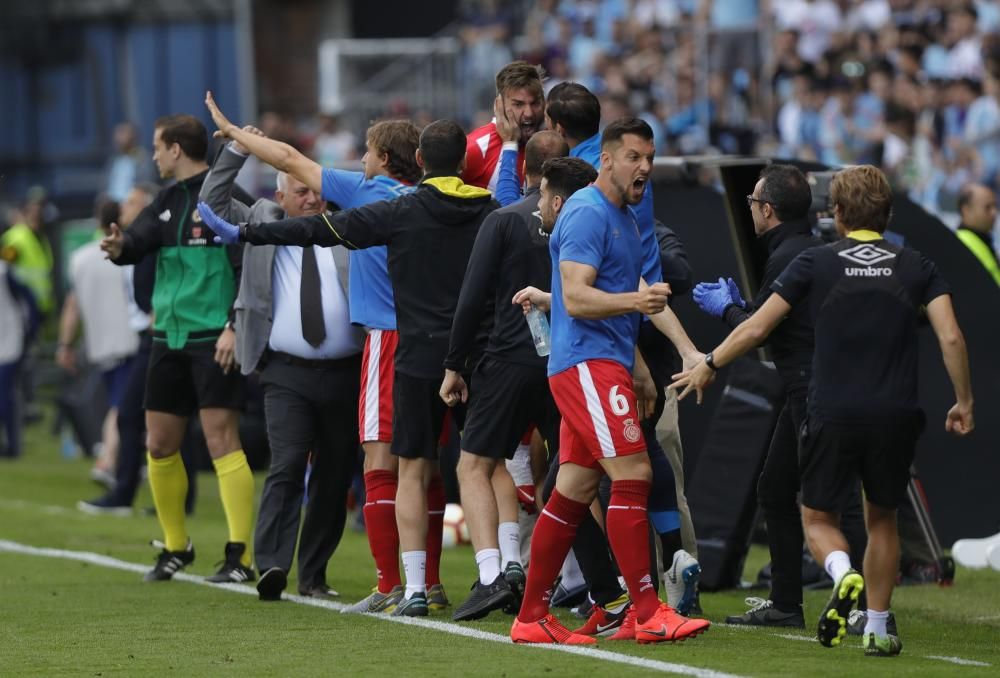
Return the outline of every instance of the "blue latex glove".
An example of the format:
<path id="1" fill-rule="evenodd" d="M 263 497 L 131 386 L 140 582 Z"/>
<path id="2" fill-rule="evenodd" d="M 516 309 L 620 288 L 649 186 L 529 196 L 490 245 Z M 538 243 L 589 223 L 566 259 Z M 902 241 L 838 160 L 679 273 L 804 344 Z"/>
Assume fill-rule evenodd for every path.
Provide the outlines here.
<path id="1" fill-rule="evenodd" d="M 215 214 L 209 206 L 203 202 L 198 202 L 197 209 L 201 217 L 203 223 L 209 227 L 216 235 L 213 241 L 218 244 L 235 244 L 239 242 L 239 227 L 229 223 Z"/>
<path id="2" fill-rule="evenodd" d="M 738 285 L 731 276 L 727 281 L 728 288 L 733 304 L 746 311 L 746 303 L 742 296 Z"/>
<path id="3" fill-rule="evenodd" d="M 698 283 L 694 289 L 692 295 L 695 302 L 701 310 L 715 317 L 721 318 L 727 306 L 734 303 L 726 279 L 720 278 L 717 283 Z"/>

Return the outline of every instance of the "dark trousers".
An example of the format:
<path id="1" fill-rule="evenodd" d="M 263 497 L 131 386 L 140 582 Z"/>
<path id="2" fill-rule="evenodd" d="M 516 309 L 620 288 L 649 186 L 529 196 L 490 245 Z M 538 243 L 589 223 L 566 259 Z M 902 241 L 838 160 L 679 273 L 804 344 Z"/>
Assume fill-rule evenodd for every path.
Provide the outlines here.
<path id="1" fill-rule="evenodd" d="M 17 391 L 18 362 L 0 364 L 0 457 L 19 457 L 21 452 L 20 433 L 21 425 Z M 7 441 L 4 446 L 4 437 Z"/>
<path id="2" fill-rule="evenodd" d="M 784 406 L 779 416 L 759 480 L 757 490 L 758 501 L 765 518 L 772 570 L 770 599 L 779 606 L 802 605 L 802 566 L 804 537 L 797 495 L 799 490 L 798 442 L 800 429 L 806 417 L 806 389 L 790 390 Z M 856 488 L 841 518 L 841 528 L 850 544 L 852 565 L 860 571 L 867 542 L 860 491 Z"/>
<path id="3" fill-rule="evenodd" d="M 255 560 L 261 573 L 276 566 L 288 573 L 291 567 L 298 534 L 304 492 L 309 493 L 299 546 L 298 577 L 300 591 L 326 584 L 326 567 L 342 536 L 346 517 L 346 499 L 356 461 L 359 443 L 358 410 L 361 359 L 359 355 L 318 368 L 287 363 L 274 356 L 269 360 L 261 373 L 271 460 L 269 471 L 262 493 L 255 534 Z M 311 452 L 312 466 L 307 489 L 305 485 L 305 475 Z"/>
<path id="4" fill-rule="evenodd" d="M 120 441 L 119 452 L 115 474 L 116 478 L 115 486 L 108 498 L 116 505 L 129 506 L 133 504 L 140 482 L 141 470 L 145 462 L 146 445 L 145 411 L 143 404 L 148 366 L 152 343 L 152 336 L 144 333 L 140 337 L 139 348 L 132 361 L 118 412 L 117 424 Z M 188 493 L 185 504 L 186 512 L 190 514 L 193 510 L 196 493 L 196 480 L 198 461 L 193 454 L 193 447 L 185 440 L 181 451 L 188 477 Z"/>

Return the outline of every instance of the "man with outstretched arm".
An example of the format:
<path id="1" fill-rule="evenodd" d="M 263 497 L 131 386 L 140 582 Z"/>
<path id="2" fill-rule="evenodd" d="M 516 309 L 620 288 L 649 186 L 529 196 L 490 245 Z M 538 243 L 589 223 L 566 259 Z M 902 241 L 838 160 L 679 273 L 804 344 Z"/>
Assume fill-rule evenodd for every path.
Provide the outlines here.
<path id="1" fill-rule="evenodd" d="M 422 131 L 416 157 L 425 174 L 416 190 L 395 200 L 372 203 L 330 216 L 322 215 L 265 224 L 230 224 L 214 215 L 206 205 L 198 205 L 205 220 L 224 242 L 244 241 L 253 244 L 343 245 L 353 250 L 388 245 L 388 268 L 395 298 L 399 333 L 393 389 L 392 453 L 399 457 L 399 483 L 395 505 L 407 591 L 392 612 L 396 615 L 427 616 L 428 610 L 426 579 L 428 518 L 426 493 L 437 468 L 437 445 L 448 409 L 438 396 L 452 319 L 468 260 L 478 229 L 486 215 L 498 207 L 488 191 L 466 185 L 459 178 L 465 159 L 465 136 L 460 126 L 450 120 L 437 120 Z"/>
<path id="2" fill-rule="evenodd" d="M 399 341 L 393 293 L 387 266 L 387 251 L 383 245 L 350 252 L 349 306 L 351 322 L 368 330 L 363 353 L 358 421 L 364 461 L 365 504 L 363 508 L 367 537 L 376 567 L 377 586 L 366 598 L 346 608 L 345 612 L 392 612 L 403 595 L 399 565 L 399 537 L 395 514 L 395 500 L 398 483 L 398 460 L 391 452 L 393 408 L 392 401 L 395 354 Z M 232 137 L 263 161 L 296 178 L 325 199 L 347 209 L 394 198 L 412 191 L 423 173 L 415 160 L 420 131 L 408 120 L 377 121 L 367 132 L 362 172 L 323 167 L 286 143 L 245 133 L 227 119 L 208 92 L 206 103 L 221 136 Z M 449 602 L 440 581 L 441 529 L 445 505 L 445 491 L 439 475 L 435 475 L 428 488 L 428 524 L 427 563 L 428 607 L 442 610 Z"/>
<path id="3" fill-rule="evenodd" d="M 899 543 L 895 510 L 906 495 L 916 443 L 925 423 L 917 394 L 918 325 L 924 312 L 937 336 L 957 401 L 947 414 L 945 429 L 961 436 L 973 431 L 973 401 L 965 342 L 953 312 L 949 289 L 933 263 L 912 249 L 897 246 L 882 238 L 891 214 L 892 193 L 884 173 L 867 164 L 839 171 L 830 186 L 836 228 L 845 238 L 833 244 L 803 251 L 775 281 L 767 301 L 697 366 L 676 376 L 672 388 L 681 389 L 680 397 L 707 384 L 716 370 L 765 340 L 795 306 L 806 305 L 814 321 L 815 345 L 806 420 L 801 432 L 799 450 L 804 532 L 815 561 L 825 564 L 836 585 L 819 619 L 817 639 L 825 646 L 839 645 L 846 632 L 847 616 L 862 590 L 867 587 L 869 609 L 863 637 L 864 653 L 869 656 L 898 656 L 903 644 L 886 626 L 898 567 Z M 859 477 L 863 485 L 869 542 L 864 561 L 864 575 L 851 568 L 848 544 L 839 526 L 839 516 Z"/>

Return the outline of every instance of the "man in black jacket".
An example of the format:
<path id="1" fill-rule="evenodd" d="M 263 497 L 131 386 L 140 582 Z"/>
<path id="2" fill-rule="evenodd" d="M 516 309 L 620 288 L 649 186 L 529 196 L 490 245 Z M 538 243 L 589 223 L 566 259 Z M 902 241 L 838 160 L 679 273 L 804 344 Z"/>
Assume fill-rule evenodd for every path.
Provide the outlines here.
<path id="1" fill-rule="evenodd" d="M 813 355 L 813 326 L 808 307 L 795 306 L 768 339 L 772 357 L 786 390 L 786 402 L 780 414 L 758 483 L 758 500 L 765 518 L 772 567 L 771 596 L 743 614 L 727 617 L 730 624 L 804 628 L 802 597 L 802 563 L 803 531 L 796 496 L 799 489 L 798 444 L 797 434 L 805 418 L 806 399 Z M 791 165 L 773 164 L 765 168 L 747 201 L 759 241 L 767 252 L 767 259 L 757 298 L 751 303 L 744 302 L 734 280 L 697 284 L 693 298 L 702 310 L 724 320 L 731 328 L 741 324 L 771 296 L 771 284 L 802 251 L 824 244 L 813 234 L 806 218 L 813 198 L 807 179 L 799 169 Z M 852 541 L 852 557 L 860 564 L 866 542 L 857 498 L 843 517 Z"/>
<path id="2" fill-rule="evenodd" d="M 492 328 L 484 357 L 473 370 L 474 387 L 457 470 L 465 513 L 480 576 L 468 599 L 455 611 L 455 621 L 478 619 L 513 602 L 512 589 L 524 584 L 523 569 L 502 562 L 498 537 L 499 515 L 490 478 L 503 459 L 512 456 L 525 431 L 535 424 L 552 451 L 558 443 L 558 411 L 550 394 L 546 372 L 547 358 L 538 355 L 522 310 L 510 302 L 518 291 L 529 285 L 547 287 L 552 276 L 547 233 L 538 207 L 543 162 L 557 157 L 577 179 L 575 188 L 581 188 L 596 179 L 596 172 L 585 162 L 561 158 L 569 151 L 565 142 L 552 131 L 536 132 L 526 146 L 527 195 L 520 201 L 491 214 L 482 225 L 472 253 L 454 319 L 449 353 L 444 363 L 446 370 L 439 394 L 450 406 L 468 400 L 468 390 L 461 373 L 468 370 L 467 360 L 474 351 L 476 334 L 491 300 L 495 309 Z"/>
<path id="3" fill-rule="evenodd" d="M 425 174 L 416 190 L 392 201 L 377 202 L 330 216 L 324 214 L 265 224 L 242 224 L 237 227 L 218 218 L 206 205 L 199 205 L 202 216 L 223 242 L 243 241 L 253 244 L 345 246 L 356 250 L 385 244 L 388 248 L 388 267 L 395 297 L 399 338 L 393 395 L 394 411 L 392 453 L 400 457 L 396 510 L 406 582 L 406 595 L 392 614 L 406 616 L 426 616 L 428 612 L 425 585 L 427 518 L 426 490 L 436 469 L 437 447 L 448 409 L 438 395 L 454 312 L 470 255 L 480 225 L 488 214 L 499 207 L 488 191 L 464 184 L 459 178 L 465 162 L 465 136 L 459 124 L 439 119 L 423 129 L 416 157 Z"/>

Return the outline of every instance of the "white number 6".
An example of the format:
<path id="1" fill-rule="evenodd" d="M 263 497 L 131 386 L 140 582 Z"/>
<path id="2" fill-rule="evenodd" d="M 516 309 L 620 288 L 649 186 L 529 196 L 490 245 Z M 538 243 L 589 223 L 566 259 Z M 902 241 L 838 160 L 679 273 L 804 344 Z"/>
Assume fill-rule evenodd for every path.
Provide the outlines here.
<path id="1" fill-rule="evenodd" d="M 619 385 L 614 385 L 609 393 L 609 404 L 613 413 L 618 416 L 624 415 L 629 412 L 629 402 L 625 395 L 618 393 Z"/>

